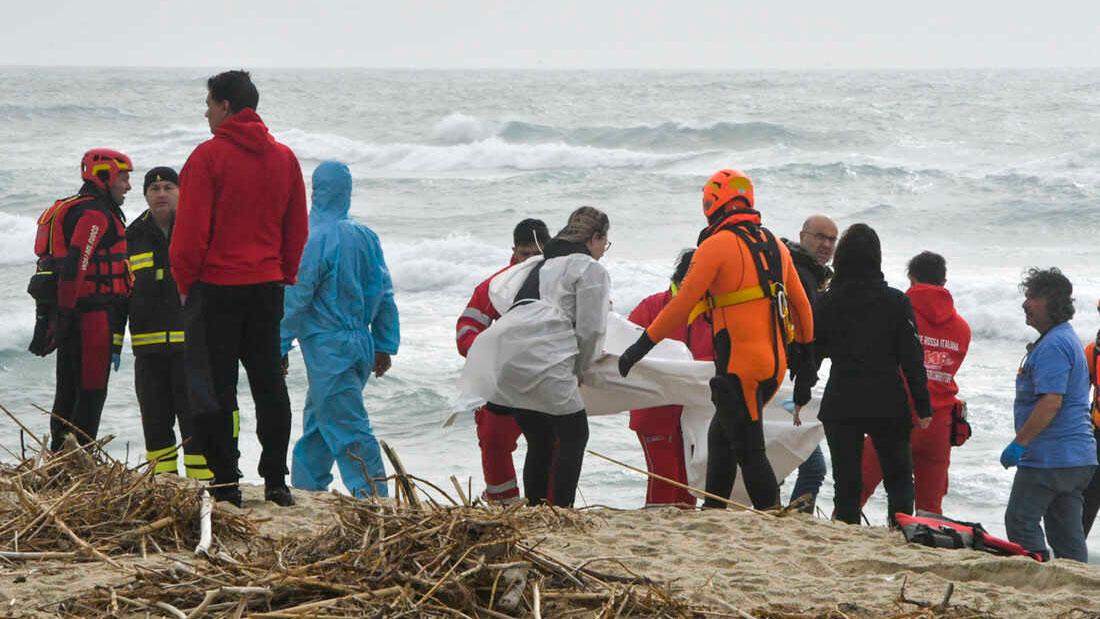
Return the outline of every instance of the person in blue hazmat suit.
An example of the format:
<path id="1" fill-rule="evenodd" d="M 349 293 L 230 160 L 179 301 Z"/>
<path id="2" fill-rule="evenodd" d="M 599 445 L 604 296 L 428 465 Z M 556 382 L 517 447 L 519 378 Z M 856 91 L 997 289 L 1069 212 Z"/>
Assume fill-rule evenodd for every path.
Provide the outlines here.
<path id="1" fill-rule="evenodd" d="M 281 335 L 284 361 L 294 339 L 299 341 L 308 377 L 308 391 L 304 409 L 303 434 L 293 449 L 291 480 L 295 488 L 324 492 L 332 481 L 332 463 L 338 464 L 341 477 L 352 497 L 387 496 L 385 466 L 364 405 L 363 391 L 372 371 L 379 378 L 388 370 L 399 345 L 399 321 L 391 279 L 378 237 L 369 227 L 349 219 L 352 179 L 347 165 L 326 160 L 317 167 L 312 176 L 312 207 L 309 217 L 309 235 L 300 266 L 298 283 L 286 289 Z"/>

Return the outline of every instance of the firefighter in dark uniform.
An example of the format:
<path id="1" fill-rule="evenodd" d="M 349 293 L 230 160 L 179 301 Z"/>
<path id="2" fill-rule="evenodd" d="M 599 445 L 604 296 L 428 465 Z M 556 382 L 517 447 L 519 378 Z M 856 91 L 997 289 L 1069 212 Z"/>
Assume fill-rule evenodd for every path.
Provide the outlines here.
<path id="1" fill-rule="evenodd" d="M 149 208 L 127 228 L 130 267 L 135 281 L 129 307 L 129 322 L 132 349 L 135 357 L 135 382 L 148 458 L 154 467 L 155 474 L 178 474 L 177 463 L 179 446 L 172 428 L 178 420 L 187 477 L 206 481 L 212 478 L 201 449 L 194 441 L 188 406 L 183 356 L 184 338 L 182 309 L 169 264 L 169 247 L 179 194 L 177 173 L 169 167 L 157 167 L 148 171 L 144 179 L 143 193 Z"/>

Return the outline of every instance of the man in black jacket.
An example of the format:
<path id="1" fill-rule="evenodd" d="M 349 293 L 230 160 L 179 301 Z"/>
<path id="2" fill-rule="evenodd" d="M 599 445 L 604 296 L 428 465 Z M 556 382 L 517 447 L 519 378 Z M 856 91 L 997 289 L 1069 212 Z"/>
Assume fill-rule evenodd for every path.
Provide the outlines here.
<path id="1" fill-rule="evenodd" d="M 170 268 L 168 252 L 179 194 L 177 173 L 167 166 L 150 169 L 144 179 L 143 193 L 149 208 L 127 228 L 129 259 L 135 282 L 129 306 L 129 318 L 132 349 L 135 356 L 135 385 L 140 409 L 148 460 L 153 463 L 155 474 L 178 474 L 177 461 L 178 447 L 173 429 L 177 418 L 184 450 L 184 464 L 188 477 L 204 481 L 213 478 L 201 450 L 195 443 L 188 406 L 183 358 L 184 340 L 182 308 Z"/>
<path id="2" fill-rule="evenodd" d="M 832 259 L 838 235 L 837 225 L 828 217 L 820 214 L 811 216 L 805 220 L 800 233 L 800 242 L 796 243 L 783 239 L 788 248 L 811 307 L 815 306 L 819 295 L 825 291 L 832 276 L 832 269 L 827 265 Z M 791 495 L 791 501 L 807 494 L 812 499 L 802 507 L 801 511 L 812 514 L 814 510 L 816 499 L 827 472 L 826 461 L 819 445 L 798 469 L 798 474 Z M 799 346 L 788 351 L 788 356 L 799 354 Z"/>

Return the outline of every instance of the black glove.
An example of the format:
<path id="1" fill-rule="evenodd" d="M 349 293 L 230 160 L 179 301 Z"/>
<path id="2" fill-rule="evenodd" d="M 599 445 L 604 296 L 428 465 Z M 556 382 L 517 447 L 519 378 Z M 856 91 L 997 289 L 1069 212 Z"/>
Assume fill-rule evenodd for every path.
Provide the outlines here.
<path id="1" fill-rule="evenodd" d="M 631 368 L 647 354 L 657 344 L 649 338 L 647 333 L 643 331 L 638 340 L 624 351 L 619 360 L 619 372 L 622 377 L 626 377 L 629 373 Z"/>
<path id="2" fill-rule="evenodd" d="M 56 349 L 56 342 L 54 332 L 56 326 L 55 321 L 51 314 L 49 307 L 39 303 L 36 307 L 36 321 L 32 340 L 27 349 L 32 353 L 41 357 L 45 357 Z"/>

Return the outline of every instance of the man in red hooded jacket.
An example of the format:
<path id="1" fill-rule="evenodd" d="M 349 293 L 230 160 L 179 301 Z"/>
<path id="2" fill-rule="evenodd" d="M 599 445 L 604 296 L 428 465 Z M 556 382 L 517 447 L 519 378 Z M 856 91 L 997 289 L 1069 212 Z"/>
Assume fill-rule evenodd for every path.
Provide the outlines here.
<path id="1" fill-rule="evenodd" d="M 630 411 L 629 427 L 636 432 L 641 443 L 649 472 L 687 485 L 686 462 L 681 424 L 682 406 L 670 405 Z M 639 326 L 648 327 L 676 293 L 690 265 L 695 250 L 682 252 L 668 290 L 646 297 L 630 314 L 628 319 Z M 713 361 L 715 357 L 711 326 L 702 314 L 693 322 L 680 328 L 671 338 L 686 343 L 696 361 Z M 673 504 L 695 506 L 695 497 L 684 489 L 651 477 L 647 482 L 646 506 Z"/>
<path id="2" fill-rule="evenodd" d="M 516 448 L 521 431 L 517 423 L 511 415 L 494 412 L 483 406 L 474 412 L 486 489 L 482 497 L 489 502 L 508 502 L 520 497 L 512 455 Z M 524 219 L 514 228 L 512 254 L 509 265 L 483 281 L 476 287 L 466 307 L 458 319 L 456 325 L 456 344 L 459 352 L 464 358 L 475 339 L 501 315 L 492 304 L 489 293 L 489 286 L 494 277 L 508 268 L 533 256 L 542 254 L 542 248 L 550 239 L 548 228 L 543 221 L 536 219 Z"/>
<path id="3" fill-rule="evenodd" d="M 199 145 L 189 157 L 180 176 L 180 196 L 170 250 L 171 269 L 184 305 L 185 361 L 194 426 L 216 485 L 214 498 L 240 505 L 237 435 L 239 428 L 236 401 L 239 362 L 245 366 L 256 407 L 257 432 L 262 448 L 258 472 L 265 479 L 265 499 L 284 506 L 294 504 L 285 480 L 292 415 L 280 355 L 280 322 L 283 311 L 283 285 L 295 284 L 303 248 L 308 236 L 308 218 L 303 177 L 296 157 L 288 147 L 275 141 L 256 111 L 259 95 L 246 71 L 228 71 L 208 79 L 207 115 L 213 138 Z"/>
<path id="4" fill-rule="evenodd" d="M 958 389 L 954 378 L 967 353 L 971 337 L 970 327 L 954 308 L 952 296 L 944 286 L 946 279 L 946 261 L 941 255 L 926 251 L 911 259 L 908 265 L 908 274 L 911 284 L 907 294 L 913 306 L 918 334 L 923 348 L 933 415 L 929 428 L 914 430 L 911 440 L 914 473 L 916 509 L 942 515 L 942 500 L 948 489 L 948 473 L 954 416 L 965 414 L 965 403 L 957 398 Z M 863 458 L 863 485 L 862 502 L 866 502 L 881 480 L 882 474 L 874 447 L 866 441 Z"/>

